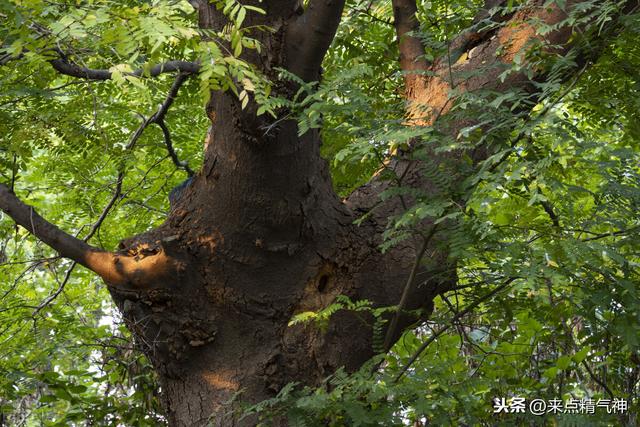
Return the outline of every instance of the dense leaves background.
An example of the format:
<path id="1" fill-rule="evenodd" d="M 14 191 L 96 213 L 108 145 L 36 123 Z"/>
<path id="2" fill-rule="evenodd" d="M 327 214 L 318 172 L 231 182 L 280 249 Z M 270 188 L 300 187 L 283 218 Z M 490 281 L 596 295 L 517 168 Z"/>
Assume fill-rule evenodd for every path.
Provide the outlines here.
<path id="1" fill-rule="evenodd" d="M 165 118 L 179 157 L 197 171 L 207 124 L 203 106 L 210 88 L 233 90 L 241 100 L 256 97 L 263 107 L 259 113 L 298 118 L 301 131 L 320 126 L 324 137 L 323 153 L 331 164 L 336 189 L 345 196 L 377 171 L 384 174 L 384 158 L 413 139 L 418 146 L 413 156 L 425 159 L 425 172 L 444 189 L 435 195 L 395 186 L 384 197 L 412 196 L 406 212 L 390 220 L 384 249 L 419 231 L 424 217 L 435 218 L 437 234 L 448 238 L 451 258 L 457 262 L 458 287 L 439 299 L 431 320 L 406 333 L 390 352 L 352 376 L 339 372 L 316 391 L 287 386 L 277 398 L 246 410 L 287 417 L 296 425 L 400 425 L 412 422 L 445 425 L 543 422 L 527 414 L 492 415 L 491 398 L 518 396 L 530 398 L 624 398 L 630 402 L 629 414 L 547 415 L 561 425 L 635 424 L 638 408 L 640 305 L 639 301 L 640 199 L 640 17 L 633 11 L 618 19 L 616 2 L 585 1 L 562 25 L 576 26 L 576 54 L 559 57 L 536 45 L 505 68 L 504 74 L 523 69 L 546 70 L 546 79 L 535 82 L 545 95 L 540 99 L 521 92 L 471 93 L 458 98 L 448 120 L 472 117 L 477 121 L 454 137 L 429 126 L 407 126 L 390 2 L 349 1 L 333 47 L 325 60 L 323 83 L 303 85 L 294 100 L 269 96 L 271 84 L 238 58 L 243 49 L 258 48 L 242 24 L 244 14 L 258 12 L 222 1 L 234 24 L 222 34 L 202 34 L 188 2 L 48 2 L 32 0 L 0 3 L 2 54 L 17 57 L 0 67 L 0 178 L 48 219 L 81 238 L 87 235 L 114 194 L 120 169 L 125 171 L 121 193 L 91 243 L 113 250 L 120 239 L 161 224 L 168 209 L 167 193 L 187 176 L 169 158 L 160 128 L 151 124 L 133 147 L 126 148 L 137 128 L 158 109 L 172 82 L 171 75 L 131 77 L 125 72 L 175 58 L 203 61 L 202 74 L 189 80 Z M 79 266 L 65 279 L 71 265 L 2 215 L 0 230 L 0 417 L 15 425 L 157 425 L 163 423 L 154 375 L 124 329 L 101 281 Z M 419 1 L 419 16 L 428 59 L 448 54 L 453 65 L 469 52 L 451 52 L 452 37 L 470 25 L 481 3 L 472 1 Z M 464 181 L 453 181 L 448 170 L 428 162 L 429 152 L 489 143 L 496 153 L 478 165 L 470 165 Z M 56 47 L 72 54 L 76 63 L 95 68 L 111 68 L 116 73 L 110 81 L 92 82 L 59 75 L 49 64 Z M 326 310 L 293 321 L 323 321 L 339 308 L 382 313 L 366 303 L 341 299 Z M 439 334 L 397 382 L 401 369 L 431 335 Z M 584 65 L 577 55 L 586 46 L 600 55 Z M 523 6 L 518 2 L 505 2 L 494 17 Z M 498 25 L 486 20 L 475 26 Z M 296 79 L 282 71 L 281 79 Z"/>

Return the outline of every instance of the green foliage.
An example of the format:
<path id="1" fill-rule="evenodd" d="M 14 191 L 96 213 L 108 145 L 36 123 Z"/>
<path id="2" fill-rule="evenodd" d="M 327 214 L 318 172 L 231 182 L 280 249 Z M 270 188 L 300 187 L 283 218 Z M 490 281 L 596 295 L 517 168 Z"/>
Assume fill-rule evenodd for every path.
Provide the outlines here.
<path id="1" fill-rule="evenodd" d="M 125 73 L 134 69 L 148 70 L 153 65 L 171 59 L 198 59 L 201 38 L 187 3 L 87 2 L 0 2 L 2 56 L 23 56 L 0 66 L 0 176 L 3 183 L 14 183 L 16 193 L 28 199 L 44 216 L 80 238 L 86 236 L 115 192 L 118 170 L 125 170 L 121 194 L 91 243 L 109 249 L 115 248 L 119 239 L 159 225 L 166 217 L 168 191 L 184 179 L 183 171 L 177 170 L 168 157 L 161 130 L 153 125 L 145 131 L 133 150 L 124 149 L 145 118 L 150 117 L 164 99 L 173 79 L 169 74 L 150 79 L 144 73 L 138 78 Z M 157 425 L 162 423 L 156 381 L 147 361 L 134 351 L 129 334 L 121 324 L 103 284 L 91 273 L 77 266 L 66 281 L 65 276 L 72 266 L 2 215 L 0 219 L 0 415 L 9 425 Z M 195 169 L 202 160 L 201 143 L 208 122 L 202 113 L 203 100 L 196 80 L 187 81 L 166 120 L 179 156 Z M 109 69 L 113 72 L 113 80 L 96 83 L 63 76 L 54 71 L 47 61 L 55 56 L 55 47 L 71 54 L 70 59 L 81 66 Z"/>
<path id="2" fill-rule="evenodd" d="M 534 46 L 502 71 L 503 80 L 515 72 L 546 71 L 546 78 L 535 83 L 544 96 L 537 100 L 520 91 L 477 91 L 459 96 L 446 120 L 474 120 L 455 137 L 430 126 L 406 127 L 391 2 L 348 1 L 342 23 L 325 62 L 323 82 L 305 83 L 283 70 L 280 79 L 299 84 L 293 98 L 271 97 L 272 85 L 240 56 L 261 47 L 245 24 L 247 14 L 263 12 L 234 0 L 216 3 L 232 23 L 217 33 L 198 30 L 188 2 L 26 1 L 0 2 L 2 54 L 20 57 L 0 67 L 0 176 L 47 218 L 83 238 L 113 195 L 119 168 L 125 169 L 122 194 L 91 243 L 113 249 L 119 239 L 158 226 L 167 215 L 167 192 L 186 177 L 168 158 L 160 129 L 150 125 L 132 150 L 125 148 L 142 121 L 154 113 L 173 82 L 170 75 L 148 78 L 150 67 L 175 58 L 201 62 L 200 78 L 188 80 L 166 118 L 178 155 L 195 170 L 202 161 L 201 141 L 208 124 L 201 108 L 212 88 L 233 91 L 245 107 L 251 95 L 258 102 L 257 113 L 270 115 L 276 120 L 298 118 L 300 133 L 319 127 L 323 135 L 322 153 L 331 163 L 335 187 L 344 197 L 378 171 L 395 183 L 381 197 L 411 199 L 405 211 L 389 219 L 383 250 L 417 234 L 429 235 L 425 220 L 437 225 L 435 240 L 443 236 L 458 277 L 457 288 L 438 299 L 430 321 L 405 334 L 388 355 L 377 357 L 355 374 L 336 373 L 316 389 L 287 386 L 274 398 L 247 409 L 268 424 L 271 418 L 287 417 L 293 425 L 403 425 L 428 421 L 432 425 L 528 425 L 541 421 L 526 414 L 492 415 L 492 397 L 559 398 L 627 398 L 637 414 L 640 373 L 640 304 L 638 300 L 640 237 L 640 33 L 638 14 L 613 20 L 617 2 L 582 1 L 580 13 L 568 15 L 563 25 L 593 24 L 575 34 L 576 43 L 603 51 L 595 64 L 578 68 L 575 55 L 559 57 Z M 11 423 L 29 425 L 162 425 L 155 379 L 147 362 L 132 350 L 131 338 L 121 325 L 102 283 L 79 266 L 61 287 L 70 265 L 3 216 L 0 220 L 0 411 Z M 446 56 L 453 64 L 465 53 L 449 51 L 451 38 L 471 23 L 480 1 L 418 1 L 426 59 Z M 352 310 L 378 318 L 373 338 L 380 351 L 384 314 L 394 311 L 341 297 L 318 313 L 302 313 L 291 321 L 324 328 L 337 310 Z M 437 191 L 428 192 L 407 187 L 384 167 L 385 158 L 418 140 L 413 156 Z M 56 56 L 55 47 L 71 53 L 70 59 L 82 66 L 113 71 L 113 80 L 97 83 L 61 76 L 47 62 Z M 445 155 L 461 147 L 471 147 L 492 146 L 492 155 L 479 164 L 432 162 L 433 153 Z M 594 425 L 631 423 L 631 419 L 599 411 L 593 416 L 564 415 L 548 416 L 549 423 Z M 453 322 L 455 316 L 510 278 L 508 287 Z M 398 375 L 424 341 L 446 327 L 397 382 Z M 605 45 L 595 45 L 591 34 L 608 34 Z M 522 2 L 506 2 L 503 14 L 521 7 Z M 553 30 L 532 22 L 541 33 Z M 145 70 L 139 77 L 128 74 L 135 69 Z"/>
<path id="3" fill-rule="evenodd" d="M 390 312 L 395 311 L 395 307 L 384 307 L 374 308 L 371 302 L 365 300 L 353 301 L 349 298 L 343 295 L 338 295 L 333 303 L 317 312 L 310 311 L 299 313 L 293 316 L 288 325 L 292 326 L 300 324 L 309 323 L 324 332 L 327 330 L 331 317 L 337 312 L 341 310 L 351 311 L 355 313 L 366 313 L 372 316 L 374 320 L 373 344 L 377 352 L 382 352 L 384 339 L 383 328 L 387 322 L 383 315 Z M 361 319 L 366 322 L 365 318 Z"/>

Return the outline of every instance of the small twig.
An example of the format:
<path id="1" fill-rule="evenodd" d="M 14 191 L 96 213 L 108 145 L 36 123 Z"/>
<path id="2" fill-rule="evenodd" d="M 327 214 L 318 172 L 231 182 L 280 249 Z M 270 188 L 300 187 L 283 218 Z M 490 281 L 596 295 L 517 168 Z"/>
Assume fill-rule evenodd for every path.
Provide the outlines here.
<path id="1" fill-rule="evenodd" d="M 190 167 L 186 161 L 180 161 L 174 148 L 171 140 L 171 136 L 169 130 L 163 120 L 157 123 L 163 132 L 165 144 L 170 157 L 175 166 L 182 169 L 186 172 L 189 177 L 192 177 L 195 173 Z"/>
<path id="2" fill-rule="evenodd" d="M 445 325 L 433 333 L 418 349 L 404 366 L 401 370 L 399 374 L 395 377 L 394 382 L 398 381 L 417 359 L 428 346 L 452 326 L 461 318 L 473 310 L 483 302 L 489 299 L 504 289 L 516 279 L 516 277 L 511 277 L 502 284 L 493 290 L 478 299 L 461 311 L 456 314 L 447 325 Z"/>
<path id="3" fill-rule="evenodd" d="M 637 230 L 640 229 L 640 226 L 636 226 L 625 230 L 621 230 L 613 232 L 605 233 L 601 234 L 591 237 L 583 239 L 582 238 L 582 242 L 585 242 L 597 240 L 608 237 L 623 235 Z"/>
<path id="4" fill-rule="evenodd" d="M 575 77 L 565 89 L 562 93 L 559 94 L 554 101 L 544 106 L 540 112 L 534 116 L 530 115 L 525 121 L 524 125 L 531 124 L 535 124 L 537 120 L 542 119 L 551 109 L 559 104 L 573 89 L 588 67 L 589 63 L 586 63 L 579 71 Z M 516 152 L 515 149 L 517 143 L 524 138 L 530 139 L 532 135 L 527 135 L 527 131 L 531 128 L 523 125 L 523 129 L 512 140 L 510 150 L 508 150 L 501 156 L 499 160 L 490 167 L 487 171 L 492 172 L 506 160 L 512 153 Z"/>
<path id="5" fill-rule="evenodd" d="M 11 192 L 14 192 L 17 170 L 17 156 L 14 152 L 13 158 L 12 173 L 10 187 Z"/>
<path id="6" fill-rule="evenodd" d="M 540 203 L 544 210 L 550 218 L 554 227 L 558 228 L 560 227 L 559 218 L 555 212 L 552 205 L 549 201 L 540 201 Z M 540 190 L 539 188 L 539 192 L 541 192 Z"/>
<path id="7" fill-rule="evenodd" d="M 607 385 L 607 384 L 597 377 L 591 369 L 585 360 L 583 360 L 582 363 L 592 380 L 601 386 L 609 396 L 612 399 L 614 399 L 614 395 L 610 388 Z"/>
<path id="8" fill-rule="evenodd" d="M 460 290 L 478 286 L 483 285 L 489 284 L 506 277 L 502 276 L 498 277 L 469 283 L 463 285 L 459 285 L 455 287 L 449 289 L 445 292 L 456 292 Z"/>
<path id="9" fill-rule="evenodd" d="M 162 104 L 160 106 L 157 112 L 152 116 L 151 121 L 152 123 L 156 123 L 163 120 L 168 110 L 171 106 L 176 98 L 179 90 L 184 83 L 188 78 L 191 74 L 182 72 L 177 75 L 177 76 Z"/>
<path id="10" fill-rule="evenodd" d="M 70 278 L 72 272 L 77 264 L 74 260 L 71 265 L 67 271 L 63 280 L 60 284 L 58 288 L 54 293 L 50 295 L 41 303 L 36 307 L 32 314 L 32 317 L 35 317 L 41 310 L 47 306 L 52 302 L 61 294 Z"/>
<path id="11" fill-rule="evenodd" d="M 24 53 L 14 54 L 7 53 L 7 54 L 0 56 L 0 66 L 4 66 L 5 65 L 9 62 L 15 60 L 22 59 L 20 58 L 24 57 Z"/>
<path id="12" fill-rule="evenodd" d="M 555 228 L 560 228 L 559 218 L 554 209 L 553 205 L 547 200 L 540 200 L 539 203 L 545 212 L 550 218 L 552 223 Z M 525 180 L 524 185 L 527 192 L 531 192 L 530 188 L 527 182 Z M 536 186 L 537 192 L 544 196 L 542 189 L 538 186 Z"/>
<path id="13" fill-rule="evenodd" d="M 356 8 L 352 10 L 354 11 L 353 12 L 365 15 L 372 19 L 372 21 L 381 23 L 385 25 L 393 26 L 394 24 L 392 20 L 390 19 L 383 19 L 376 16 L 367 9 L 368 10 L 364 10 Z"/>
<path id="14" fill-rule="evenodd" d="M 135 200 L 129 200 L 123 203 L 123 205 L 136 205 L 144 208 L 150 211 L 160 214 L 164 216 L 168 216 L 167 212 L 153 207 L 143 202 L 142 202 Z"/>
<path id="15" fill-rule="evenodd" d="M 106 218 L 108 214 L 120 196 L 122 188 L 122 184 L 124 175 L 121 171 L 118 175 L 116 183 L 116 187 L 113 194 L 111 199 L 105 207 L 102 212 L 97 221 L 93 225 L 91 229 L 87 235 L 84 239 L 84 241 L 87 241 L 93 237 L 93 236 L 98 230 Z"/>
<path id="16" fill-rule="evenodd" d="M 174 102 L 180 88 L 191 74 L 180 72 L 171 87 L 164 101 L 160 106 L 158 110 L 149 120 L 149 122 L 158 125 L 162 130 L 166 147 L 170 157 L 175 165 L 177 167 L 185 170 L 189 177 L 193 176 L 195 173 L 189 166 L 187 162 L 180 161 L 173 146 L 170 132 L 164 120 L 168 110 Z"/>
<path id="17" fill-rule="evenodd" d="M 18 274 L 13 283 L 3 294 L 0 298 L 1 301 L 14 290 L 21 279 L 26 275 L 37 268 L 39 266 L 49 261 L 52 261 L 59 258 L 57 257 L 53 258 L 45 258 L 37 260 L 32 261 L 31 265 L 30 265 L 19 274 Z"/>

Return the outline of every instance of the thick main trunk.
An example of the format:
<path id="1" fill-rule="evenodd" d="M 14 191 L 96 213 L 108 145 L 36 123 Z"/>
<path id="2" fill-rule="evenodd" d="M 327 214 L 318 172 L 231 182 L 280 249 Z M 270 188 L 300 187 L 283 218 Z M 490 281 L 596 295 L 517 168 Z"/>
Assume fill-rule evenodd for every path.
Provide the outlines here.
<path id="1" fill-rule="evenodd" d="M 314 130 L 299 138 L 295 121 L 268 122 L 254 115 L 255 106 L 242 110 L 234 95 L 215 93 L 207 109 L 212 125 L 205 146 L 204 166 L 173 207 L 166 223 L 161 228 L 122 243 L 125 251 L 144 257 L 146 253 L 163 253 L 177 265 L 178 274 L 145 286 L 145 291 L 139 295 L 111 291 L 132 332 L 160 374 L 169 420 L 172 425 L 253 425 L 253 420 L 239 420 L 232 401 L 256 402 L 273 396 L 286 384 L 293 381 L 308 385 L 316 384 L 339 367 L 354 371 L 373 355 L 371 323 L 344 311 L 335 315 L 324 332 L 311 325 L 287 326 L 294 314 L 326 308 L 339 295 L 374 301 L 376 305 L 396 305 L 414 258 L 413 241 L 384 255 L 379 252 L 381 226 L 372 222 L 359 227 L 352 224 L 358 216 L 335 196 L 325 161 L 321 160 L 319 135 Z M 281 63 L 310 80 L 317 79 L 320 62 L 339 20 L 340 1 L 330 1 L 325 4 L 316 1 L 299 19 L 283 12 L 283 4 L 273 5 L 277 10 L 266 12 L 271 26 L 280 29 L 274 34 L 260 33 L 265 48 L 261 58 L 248 58 L 255 63 L 261 63 L 265 74 Z M 429 306 L 436 290 L 424 289 L 413 295 L 411 307 Z M 201 26 L 216 28 L 219 19 L 213 7 L 201 11 Z M 305 39 L 302 50 L 296 47 L 308 25 L 323 29 Z M 277 25 L 289 18 L 287 25 Z"/>
<path id="2" fill-rule="evenodd" d="M 323 309 L 341 295 L 374 301 L 379 305 L 397 304 L 412 261 L 413 247 L 409 244 L 383 256 L 378 250 L 379 234 L 373 224 L 358 227 L 352 224 L 357 217 L 334 194 L 325 162 L 319 160 L 319 137 L 315 131 L 298 138 L 294 121 L 285 121 L 265 135 L 254 118 L 240 110 L 239 103 L 230 95 L 217 95 L 210 109 L 214 122 L 205 156 L 205 165 L 183 193 L 163 227 L 122 243 L 122 250 L 140 257 L 161 252 L 179 266 L 177 277 L 146 284 L 144 293 L 111 291 L 136 339 L 159 372 L 171 425 L 200 425 L 212 417 L 215 425 L 231 425 L 238 420 L 229 402 L 234 396 L 241 401 L 255 402 L 272 396 L 290 381 L 314 385 L 341 366 L 353 371 L 373 355 L 371 325 L 346 312 L 338 313 L 323 333 L 312 325 L 289 327 L 288 323 L 295 313 Z M 429 306 L 431 292 L 422 291 L 411 307 Z"/>

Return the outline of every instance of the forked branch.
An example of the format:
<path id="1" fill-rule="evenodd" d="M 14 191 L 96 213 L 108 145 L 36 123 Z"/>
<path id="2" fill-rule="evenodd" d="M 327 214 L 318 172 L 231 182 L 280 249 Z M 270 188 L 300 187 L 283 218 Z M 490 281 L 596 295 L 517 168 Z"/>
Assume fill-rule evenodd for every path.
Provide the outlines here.
<path id="1" fill-rule="evenodd" d="M 177 96 L 179 90 L 189 76 L 190 74 L 180 72 L 171 87 L 164 101 L 160 106 L 157 112 L 149 119 L 149 123 L 155 123 L 160 127 L 163 133 L 165 144 L 169 155 L 176 167 L 184 169 L 187 172 L 188 176 L 192 176 L 196 173 L 191 169 L 186 161 L 180 161 L 173 145 L 170 132 L 164 120 L 165 117 L 169 109 Z"/>
<path id="2" fill-rule="evenodd" d="M 569 1 L 563 10 L 555 3 L 548 4 L 543 0 L 532 0 L 507 14 L 491 17 L 500 1 L 489 1 L 473 22 L 484 23 L 489 19 L 499 21 L 492 25 L 474 26 L 452 40 L 447 53 L 459 51 L 459 56 L 444 55 L 428 65 L 424 57 L 424 50 L 414 31 L 418 29 L 415 0 L 393 0 L 395 24 L 400 44 L 401 61 L 406 87 L 408 125 L 432 125 L 455 141 L 459 139 L 460 130 L 478 122 L 476 117 L 450 116 L 457 95 L 490 90 L 494 93 L 504 93 L 515 90 L 525 93 L 534 101 L 543 96 L 535 80 L 544 76 L 546 68 L 534 68 L 536 79 L 532 79 L 527 70 L 511 69 L 515 60 L 529 61 L 527 53 L 533 45 L 541 52 L 556 56 L 573 54 L 570 49 L 576 49 L 578 65 L 588 58 L 598 57 L 598 49 L 586 49 L 579 44 L 579 39 L 572 38 L 573 30 L 581 31 L 589 28 L 589 15 L 577 17 L 581 23 L 577 28 L 570 25 L 570 15 L 579 12 L 575 7 L 577 1 Z M 419 161 L 411 158 L 411 152 L 402 151 L 392 158 L 386 169 L 402 179 L 405 185 L 433 192 L 449 191 L 424 175 L 425 163 L 456 166 L 466 148 L 460 143 L 460 150 L 445 154 L 431 153 L 428 160 Z M 368 218 L 375 223 L 386 221 L 391 215 L 407 211 L 401 198 L 389 198 L 377 204 L 378 197 L 393 184 L 380 174 L 354 192 L 347 200 L 347 205 L 355 211 L 369 212 Z M 385 347 L 389 349 L 401 331 L 397 317 L 404 311 L 421 307 L 425 299 L 430 301 L 442 290 L 451 288 L 438 282 L 417 288 L 421 291 L 411 298 L 407 298 L 408 291 L 415 287 L 412 283 L 415 273 L 411 273 L 398 304 L 398 310 L 387 331 Z M 442 244 L 427 249 L 435 260 L 448 260 L 446 236 L 442 236 Z M 480 162 L 491 153 L 491 147 L 481 145 L 476 149 L 467 151 L 473 161 Z M 404 372 L 426 347 L 447 329 L 437 330 L 405 367 Z M 567 78 L 580 67 L 575 67 L 559 77 Z M 538 31 L 538 24 L 554 29 L 548 32 Z M 530 102 L 519 107 L 523 114 L 531 106 Z M 551 217 L 557 222 L 555 211 L 547 210 Z M 609 31 L 613 25 L 606 25 L 601 31 Z M 627 5 L 620 13 L 624 13 L 632 7 Z M 472 304 L 462 315 L 475 308 Z M 488 293 L 487 298 L 493 297 L 494 293 Z M 416 248 L 418 255 L 423 251 Z M 444 279 L 454 281 L 455 277 Z"/>

